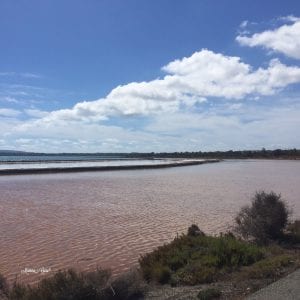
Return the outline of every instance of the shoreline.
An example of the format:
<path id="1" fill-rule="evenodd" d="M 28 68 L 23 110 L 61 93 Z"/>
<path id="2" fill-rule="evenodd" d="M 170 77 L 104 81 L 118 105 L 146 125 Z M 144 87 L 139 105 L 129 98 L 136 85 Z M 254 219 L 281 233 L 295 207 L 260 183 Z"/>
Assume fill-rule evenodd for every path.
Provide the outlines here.
<path id="1" fill-rule="evenodd" d="M 179 167 L 197 165 L 209 163 L 213 163 L 220 162 L 220 159 L 207 159 L 205 160 L 181 160 L 173 162 L 163 163 L 159 164 L 143 165 L 134 165 L 112 166 L 96 166 L 76 167 L 58 168 L 60 167 L 48 168 L 39 168 L 17 169 L 10 169 L 0 170 L 0 176 L 9 175 L 23 175 L 42 174 L 65 173 L 85 172 L 104 171 L 111 171 L 130 170 L 153 169 Z"/>

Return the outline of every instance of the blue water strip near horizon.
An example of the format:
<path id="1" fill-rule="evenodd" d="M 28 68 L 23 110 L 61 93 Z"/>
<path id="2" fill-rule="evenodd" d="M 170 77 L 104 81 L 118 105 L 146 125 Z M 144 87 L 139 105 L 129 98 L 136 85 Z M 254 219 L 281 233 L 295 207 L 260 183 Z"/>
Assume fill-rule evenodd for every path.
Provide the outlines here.
<path id="1" fill-rule="evenodd" d="M 128 158 L 124 156 L 118 155 L 113 155 L 83 154 L 85 155 L 80 154 L 76 155 L 77 154 L 44 154 L 42 155 L 0 155 L 0 163 L 15 162 L 49 162 L 53 161 L 57 162 L 62 161 L 93 161 L 116 160 L 129 160 L 132 158 Z"/>

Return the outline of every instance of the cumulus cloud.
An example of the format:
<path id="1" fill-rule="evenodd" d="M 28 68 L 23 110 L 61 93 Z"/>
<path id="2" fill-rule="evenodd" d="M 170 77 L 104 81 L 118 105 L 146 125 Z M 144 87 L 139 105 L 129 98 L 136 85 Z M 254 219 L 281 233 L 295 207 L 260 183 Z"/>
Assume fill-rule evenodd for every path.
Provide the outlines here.
<path id="1" fill-rule="evenodd" d="M 157 79 L 147 82 L 134 82 L 115 88 L 104 98 L 98 100 L 79 102 L 72 108 L 53 111 L 38 122 L 47 124 L 60 121 L 74 121 L 93 122 L 104 121 L 112 117 L 146 116 L 164 113 L 173 113 L 183 109 L 188 110 L 196 105 L 207 101 L 208 97 L 213 97 L 229 99 L 242 99 L 251 95 L 271 95 L 290 84 L 300 82 L 300 67 L 283 65 L 279 60 L 272 60 L 267 68 L 259 68 L 255 70 L 249 65 L 241 61 L 239 57 L 227 56 L 204 49 L 188 57 L 172 61 L 161 69 L 167 74 L 161 79 Z"/>
<path id="2" fill-rule="evenodd" d="M 250 36 L 242 35 L 237 36 L 236 40 L 243 46 L 248 46 L 252 47 L 261 46 L 274 51 L 282 53 L 287 56 L 296 59 L 300 59 L 300 19 L 296 17 L 292 16 L 287 16 L 280 19 L 287 22 L 292 22 L 292 24 L 285 24 L 279 27 L 274 30 L 269 30 L 254 34 Z"/>

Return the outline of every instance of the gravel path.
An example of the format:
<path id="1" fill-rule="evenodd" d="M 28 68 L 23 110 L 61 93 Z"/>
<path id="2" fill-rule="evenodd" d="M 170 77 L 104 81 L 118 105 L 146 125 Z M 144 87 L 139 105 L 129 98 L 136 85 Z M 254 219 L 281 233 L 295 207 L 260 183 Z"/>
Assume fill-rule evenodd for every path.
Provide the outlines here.
<path id="1" fill-rule="evenodd" d="M 298 270 L 281 279 L 266 287 L 258 291 L 246 299 L 250 300 L 300 300 L 300 268 Z"/>

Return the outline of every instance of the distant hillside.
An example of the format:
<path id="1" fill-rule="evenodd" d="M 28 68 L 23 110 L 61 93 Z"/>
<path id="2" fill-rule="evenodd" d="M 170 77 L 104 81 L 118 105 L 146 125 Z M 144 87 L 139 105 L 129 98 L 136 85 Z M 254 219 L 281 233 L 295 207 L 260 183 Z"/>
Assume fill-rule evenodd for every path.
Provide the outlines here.
<path id="1" fill-rule="evenodd" d="M 30 152 L 22 151 L 12 150 L 0 150 L 0 155 L 20 155 L 33 154 Z"/>

